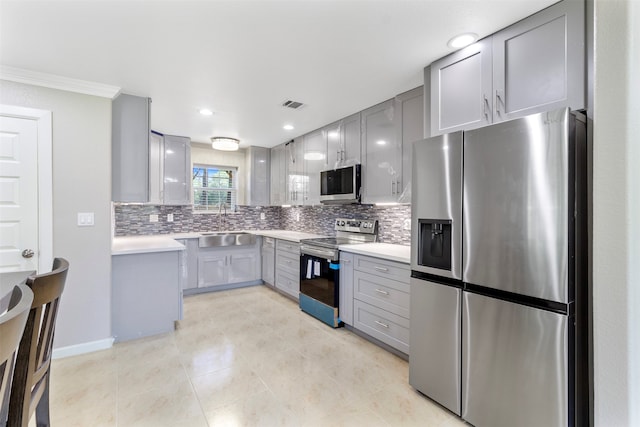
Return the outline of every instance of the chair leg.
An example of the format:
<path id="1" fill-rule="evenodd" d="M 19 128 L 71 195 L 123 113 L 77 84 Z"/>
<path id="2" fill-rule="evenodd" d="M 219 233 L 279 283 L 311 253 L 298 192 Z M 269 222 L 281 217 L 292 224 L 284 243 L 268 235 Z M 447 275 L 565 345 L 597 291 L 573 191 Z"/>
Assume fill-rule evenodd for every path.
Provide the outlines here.
<path id="1" fill-rule="evenodd" d="M 44 386 L 44 390 L 40 400 L 37 405 L 35 410 L 36 422 L 37 427 L 50 427 L 49 401 L 49 386 L 50 372 L 51 371 L 47 372 Z"/>

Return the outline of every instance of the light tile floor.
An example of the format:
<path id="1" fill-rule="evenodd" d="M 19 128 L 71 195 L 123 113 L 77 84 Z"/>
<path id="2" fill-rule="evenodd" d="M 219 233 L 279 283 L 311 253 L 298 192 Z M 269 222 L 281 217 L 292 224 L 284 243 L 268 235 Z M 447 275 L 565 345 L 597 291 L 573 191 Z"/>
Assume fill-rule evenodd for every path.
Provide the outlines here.
<path id="1" fill-rule="evenodd" d="M 175 332 L 117 344 L 109 350 L 53 361 L 51 383 L 51 414 L 53 426 L 119 426 L 169 426 L 173 427 L 226 426 L 421 426 L 453 427 L 465 425 L 462 421 L 412 389 L 408 382 L 408 363 L 343 328 L 333 329 L 300 311 L 296 303 L 263 286 L 184 297 L 184 320 L 179 322 Z"/>

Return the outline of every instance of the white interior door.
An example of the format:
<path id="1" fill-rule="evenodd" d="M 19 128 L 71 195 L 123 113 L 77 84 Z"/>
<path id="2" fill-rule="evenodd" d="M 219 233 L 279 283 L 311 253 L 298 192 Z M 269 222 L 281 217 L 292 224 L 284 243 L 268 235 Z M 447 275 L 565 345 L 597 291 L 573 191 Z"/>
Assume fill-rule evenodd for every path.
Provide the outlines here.
<path id="1" fill-rule="evenodd" d="M 0 104 L 0 271 L 4 272 L 37 270 L 38 273 L 50 271 L 53 260 L 52 148 L 52 111 L 24 107 Z M 24 249 L 33 249 L 34 256 L 26 259 L 21 256 Z M 19 254 L 19 262 L 14 258 Z"/>

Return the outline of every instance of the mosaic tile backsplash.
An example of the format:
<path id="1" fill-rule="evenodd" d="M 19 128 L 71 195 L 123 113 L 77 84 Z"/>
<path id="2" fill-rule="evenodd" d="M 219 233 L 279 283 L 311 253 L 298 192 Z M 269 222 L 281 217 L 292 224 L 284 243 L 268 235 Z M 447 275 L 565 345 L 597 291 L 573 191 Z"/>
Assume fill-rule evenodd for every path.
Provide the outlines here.
<path id="1" fill-rule="evenodd" d="M 387 206 L 359 205 L 341 205 L 284 207 L 274 206 L 238 206 L 237 211 L 220 217 L 216 214 L 201 214 L 193 213 L 191 206 L 135 205 L 122 205 L 116 204 L 114 208 L 115 218 L 115 236 L 165 234 L 227 230 L 257 230 L 280 229 L 328 235 L 334 235 L 333 222 L 338 217 L 378 220 L 379 224 L 378 240 L 381 242 L 410 245 L 410 230 L 406 230 L 410 222 L 410 205 Z M 158 222 L 149 222 L 150 215 L 158 215 Z M 167 214 L 173 214 L 173 222 L 167 222 Z M 265 220 L 259 219 L 264 212 Z"/>

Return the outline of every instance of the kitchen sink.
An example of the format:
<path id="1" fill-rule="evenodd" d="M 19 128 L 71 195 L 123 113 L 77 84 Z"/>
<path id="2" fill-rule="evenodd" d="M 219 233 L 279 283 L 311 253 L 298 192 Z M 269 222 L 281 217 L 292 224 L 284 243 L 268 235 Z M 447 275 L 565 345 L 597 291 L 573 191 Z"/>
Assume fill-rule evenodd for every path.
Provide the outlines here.
<path id="1" fill-rule="evenodd" d="M 207 233 L 200 233 L 201 235 L 199 239 L 199 247 L 214 247 L 235 246 L 252 245 L 256 243 L 256 235 L 245 232 L 209 232 Z"/>

